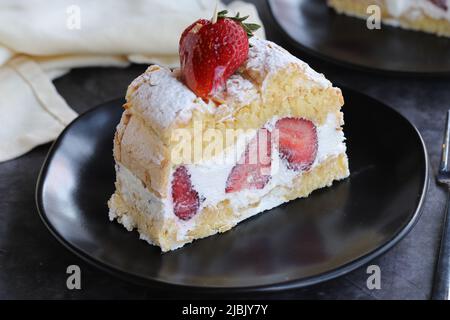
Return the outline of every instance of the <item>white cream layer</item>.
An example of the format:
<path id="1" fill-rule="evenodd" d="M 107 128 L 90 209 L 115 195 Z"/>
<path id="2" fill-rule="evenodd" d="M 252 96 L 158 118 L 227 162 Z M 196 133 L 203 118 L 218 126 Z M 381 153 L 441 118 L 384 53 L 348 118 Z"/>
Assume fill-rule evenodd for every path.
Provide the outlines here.
<path id="1" fill-rule="evenodd" d="M 241 142 L 232 147 L 238 148 L 227 153 L 225 162 L 221 160 L 225 157 L 220 157 L 220 160 L 214 159 L 201 164 L 189 165 L 186 166 L 191 175 L 191 181 L 196 191 L 205 198 L 202 207 L 213 206 L 224 200 L 230 200 L 230 203 L 235 210 L 246 207 L 255 202 L 268 193 L 277 186 L 282 185 L 290 185 L 294 178 L 300 173 L 288 169 L 285 163 L 281 160 L 275 144 L 272 149 L 272 172 L 270 181 L 263 189 L 257 190 L 249 190 L 232 193 L 225 193 L 225 188 L 228 177 L 232 169 L 246 148 L 246 144 Z M 334 114 L 329 114 L 325 123 L 317 128 L 318 140 L 318 150 L 316 159 L 313 168 L 331 156 L 338 155 L 346 151 L 344 134 L 340 127 Z M 279 118 L 274 117 L 265 125 L 269 130 L 273 128 L 274 124 Z M 253 137 L 243 137 L 242 141 L 248 141 Z"/>
<path id="2" fill-rule="evenodd" d="M 116 179 L 120 187 L 119 191 L 121 196 L 125 202 L 134 204 L 137 210 L 145 214 L 152 215 L 157 219 L 163 219 L 170 214 L 172 214 L 171 203 L 168 199 L 158 197 L 144 186 L 143 182 L 139 179 L 127 168 L 119 163 L 116 163 Z M 122 223 L 130 232 L 134 226 L 134 222 L 122 217 Z M 115 219 L 114 212 L 110 211 L 110 220 Z"/>
<path id="3" fill-rule="evenodd" d="M 450 21 L 450 10 L 444 10 L 428 0 L 384 0 L 389 13 L 393 16 L 398 18 L 405 15 L 410 19 L 415 19 L 419 17 L 423 14 L 435 19 L 445 19 Z M 447 7 L 450 8 L 450 0 L 446 0 Z"/>
<path id="4" fill-rule="evenodd" d="M 288 169 L 283 160 L 278 161 L 279 156 L 275 146 L 272 150 L 272 176 L 269 182 L 262 190 L 248 190 L 232 193 L 225 193 L 226 180 L 237 160 L 233 157 L 228 158 L 219 165 L 217 160 L 211 160 L 201 164 L 186 166 L 191 176 L 191 180 L 195 189 L 204 200 L 201 207 L 214 206 L 227 199 L 236 212 L 263 199 L 257 207 L 247 211 L 236 217 L 236 223 L 262 211 L 270 209 L 285 202 L 284 197 L 270 196 L 265 196 L 278 186 L 291 186 L 294 179 L 301 173 Z M 141 212 L 152 215 L 158 219 L 166 219 L 175 217 L 169 189 L 167 198 L 160 198 L 151 193 L 135 175 L 122 165 L 117 164 L 116 172 L 121 188 L 120 192 L 126 202 L 133 203 Z M 321 163 L 330 157 L 337 156 L 346 152 L 345 137 L 334 114 L 329 114 L 325 123 L 317 128 L 318 138 L 318 151 L 316 159 L 312 167 L 313 169 Z M 187 221 L 177 219 L 179 227 L 178 239 L 182 240 L 190 229 L 195 227 L 197 215 Z M 229 153 L 230 155 L 241 154 L 245 149 L 245 143 L 238 143 L 235 148 L 241 148 Z M 133 221 L 121 220 L 128 230 L 133 227 Z M 269 128 L 278 120 L 274 118 L 265 125 Z M 252 137 L 245 137 L 242 141 L 247 141 Z M 169 181 L 168 188 L 172 185 Z"/>

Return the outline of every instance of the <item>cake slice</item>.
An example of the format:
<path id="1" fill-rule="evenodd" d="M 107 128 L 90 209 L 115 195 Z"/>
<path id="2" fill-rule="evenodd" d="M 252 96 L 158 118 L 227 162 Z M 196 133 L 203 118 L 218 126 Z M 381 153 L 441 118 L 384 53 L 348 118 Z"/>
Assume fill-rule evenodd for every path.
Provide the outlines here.
<path id="1" fill-rule="evenodd" d="M 377 5 L 381 8 L 382 22 L 387 24 L 413 30 L 422 31 L 442 36 L 450 37 L 450 0 L 328 0 L 329 6 L 333 7 L 337 12 L 366 19 L 369 15 L 367 8 L 371 5 Z"/>
<path id="2" fill-rule="evenodd" d="M 341 109 L 344 101 L 340 90 L 306 64 L 272 42 L 252 37 L 248 43 L 243 61 L 229 77 L 222 77 L 228 70 L 220 69 L 222 82 L 218 81 L 216 68 L 212 83 L 199 78 L 195 86 L 189 86 L 187 61 L 182 61 L 180 70 L 173 71 L 161 66 L 154 65 L 132 82 L 127 91 L 125 109 L 114 139 L 114 156 L 116 163 L 116 190 L 109 201 L 109 217 L 118 221 L 129 231 L 137 229 L 142 239 L 160 247 L 163 252 L 174 250 L 194 240 L 229 230 L 243 220 L 297 198 L 306 197 L 314 190 L 332 185 L 333 181 L 344 179 L 349 175 Z M 204 66 L 200 74 L 204 76 L 209 66 Z M 230 59 L 240 59 L 241 51 Z M 204 90 L 209 84 L 211 91 Z"/>

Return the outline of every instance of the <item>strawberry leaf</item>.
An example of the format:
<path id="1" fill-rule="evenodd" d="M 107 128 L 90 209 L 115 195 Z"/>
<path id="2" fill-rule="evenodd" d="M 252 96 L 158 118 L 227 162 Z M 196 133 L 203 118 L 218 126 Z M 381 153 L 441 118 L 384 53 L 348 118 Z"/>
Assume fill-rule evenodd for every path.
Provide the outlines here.
<path id="1" fill-rule="evenodd" d="M 244 23 L 244 21 L 248 19 L 249 15 L 242 17 L 241 17 L 239 12 L 233 17 L 231 17 L 227 16 L 228 12 L 227 10 L 223 10 L 223 11 L 218 12 L 218 19 L 222 19 L 227 18 L 233 20 L 237 22 L 243 27 L 247 34 L 248 38 L 250 38 L 254 36 L 254 32 L 261 28 L 261 26 L 257 24 L 253 23 Z"/>

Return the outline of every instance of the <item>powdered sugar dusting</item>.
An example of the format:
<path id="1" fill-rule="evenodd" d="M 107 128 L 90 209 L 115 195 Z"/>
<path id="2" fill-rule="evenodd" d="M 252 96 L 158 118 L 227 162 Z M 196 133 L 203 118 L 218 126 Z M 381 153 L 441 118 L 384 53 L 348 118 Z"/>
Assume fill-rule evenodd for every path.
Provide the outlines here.
<path id="1" fill-rule="evenodd" d="M 141 114 L 144 119 L 165 128 L 169 127 L 176 121 L 186 123 L 191 119 L 193 110 L 199 110 L 206 113 L 217 113 L 220 119 L 220 113 L 224 113 L 224 119 L 230 117 L 237 109 L 250 104 L 261 97 L 261 91 L 265 91 L 265 83 L 268 78 L 283 68 L 293 65 L 299 66 L 306 76 L 306 80 L 297 84 L 298 86 L 327 88 L 333 86 L 323 75 L 316 72 L 305 63 L 292 55 L 284 49 L 272 42 L 254 37 L 250 41 L 251 46 L 248 59 L 238 72 L 227 80 L 224 90 L 217 95 L 218 100 L 223 100 L 224 105 L 217 107 L 212 102 L 206 103 L 192 92 L 179 78 L 179 72 L 155 65 L 148 68 L 146 72 L 134 80 L 129 87 L 127 94 L 127 100 L 134 109 Z"/>
<path id="2" fill-rule="evenodd" d="M 264 81 L 267 77 L 290 64 L 294 64 L 300 66 L 301 68 L 313 85 L 316 85 L 320 87 L 327 88 L 332 86 L 331 82 L 326 79 L 323 74 L 320 74 L 313 70 L 309 65 L 297 58 L 281 47 L 274 43 L 266 40 L 260 39 L 256 37 L 252 37 L 250 41 L 251 47 L 249 53 L 249 58 L 244 68 L 251 74 Z"/>
<path id="3" fill-rule="evenodd" d="M 257 88 L 254 83 L 249 80 L 244 78 L 241 74 L 235 74 L 229 78 L 226 84 L 226 91 L 225 89 L 226 99 L 227 103 L 232 104 L 248 105 L 249 104 L 259 97 Z"/>
<path id="4" fill-rule="evenodd" d="M 177 73 L 165 68 L 154 65 L 148 68 L 146 72 L 133 81 L 129 88 L 127 95 L 127 101 L 142 115 L 144 119 L 154 122 L 165 128 L 170 126 L 176 120 L 184 123 L 190 121 L 192 110 L 196 109 L 205 111 L 210 109 L 204 101 L 199 98 L 180 81 L 177 77 Z"/>

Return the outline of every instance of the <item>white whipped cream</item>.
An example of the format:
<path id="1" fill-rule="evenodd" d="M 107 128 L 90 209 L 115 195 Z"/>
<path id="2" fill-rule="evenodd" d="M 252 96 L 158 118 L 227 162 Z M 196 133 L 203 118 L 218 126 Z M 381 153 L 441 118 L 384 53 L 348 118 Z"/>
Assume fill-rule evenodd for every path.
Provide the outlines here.
<path id="1" fill-rule="evenodd" d="M 243 153 L 246 147 L 245 143 L 237 143 L 233 148 L 238 148 L 238 150 L 225 150 L 227 157 L 219 156 L 220 160 L 214 159 L 209 160 L 202 164 L 186 165 L 191 175 L 191 181 L 196 191 L 205 198 L 202 206 L 213 206 L 226 199 L 230 200 L 231 205 L 236 209 L 248 206 L 253 202 L 258 200 L 277 186 L 282 185 L 290 185 L 299 172 L 288 169 L 285 163 L 281 160 L 275 145 L 272 149 L 272 177 L 269 182 L 263 189 L 257 190 L 249 190 L 232 193 L 225 193 L 225 188 L 228 177 L 232 169 Z M 346 151 L 344 132 L 340 128 L 338 121 L 334 114 L 329 114 L 324 124 L 317 127 L 318 141 L 318 150 L 315 162 L 313 168 L 331 156 L 336 156 Z M 266 127 L 270 129 L 279 118 L 275 117 L 267 123 Z M 252 137 L 241 137 L 242 141 L 250 141 Z M 217 165 L 222 158 L 226 158 L 225 163 Z"/>
<path id="2" fill-rule="evenodd" d="M 388 11 L 393 17 L 400 17 L 405 15 L 411 19 L 415 19 L 421 16 L 421 13 L 425 14 L 432 18 L 437 19 L 445 19 L 450 21 L 450 9 L 446 10 L 444 10 L 428 0 L 384 0 Z M 450 0 L 446 0 L 447 7 L 450 8 Z"/>
<path id="3" fill-rule="evenodd" d="M 162 219 L 170 214 L 173 215 L 173 211 L 171 206 L 171 202 L 166 198 L 160 198 L 146 188 L 141 180 L 134 175 L 129 169 L 117 162 L 116 167 L 116 179 L 121 187 L 119 190 L 122 197 L 127 203 L 133 203 L 140 212 L 150 215 L 152 215 L 158 219 Z M 122 217 L 122 222 L 127 229 L 128 230 L 132 229 L 132 222 L 125 223 Z M 110 219 L 113 220 L 114 216 L 110 216 Z"/>
<path id="4" fill-rule="evenodd" d="M 412 1 L 410 0 L 387 0 L 385 2 L 388 12 L 393 16 L 398 17 L 400 16 L 408 10 L 411 6 Z"/>

